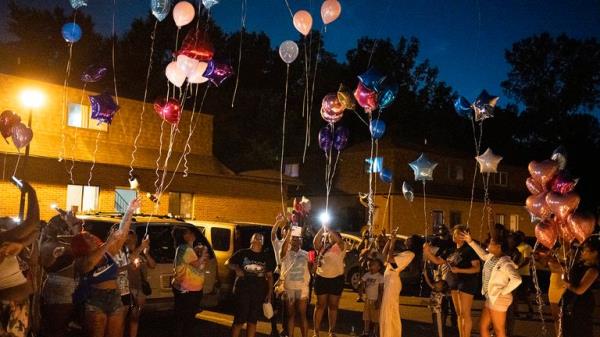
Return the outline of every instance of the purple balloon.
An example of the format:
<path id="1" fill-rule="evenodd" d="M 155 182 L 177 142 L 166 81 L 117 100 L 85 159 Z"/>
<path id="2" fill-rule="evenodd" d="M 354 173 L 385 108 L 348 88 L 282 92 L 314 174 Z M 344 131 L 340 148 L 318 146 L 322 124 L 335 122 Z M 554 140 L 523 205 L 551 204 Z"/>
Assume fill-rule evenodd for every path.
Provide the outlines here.
<path id="1" fill-rule="evenodd" d="M 202 76 L 209 79 L 214 85 L 219 86 L 222 82 L 233 74 L 233 68 L 229 64 L 223 63 L 218 62 L 213 60 L 210 60 L 205 71 Z"/>
<path id="2" fill-rule="evenodd" d="M 104 122 L 110 125 L 115 114 L 119 109 L 120 107 L 116 104 L 111 95 L 105 92 L 99 95 L 91 95 L 89 96 L 91 107 L 91 118 L 96 120 L 100 123 Z"/>
<path id="3" fill-rule="evenodd" d="M 103 66 L 91 65 L 86 68 L 86 70 L 82 73 L 81 77 L 81 81 L 88 83 L 98 82 L 99 80 L 103 79 L 106 74 L 108 70 L 108 68 Z"/>
<path id="4" fill-rule="evenodd" d="M 322 128 L 321 128 L 319 132 L 318 137 L 319 146 L 323 151 L 328 152 L 331 148 L 333 144 L 333 133 L 329 125 L 327 125 Z"/>
<path id="5" fill-rule="evenodd" d="M 334 148 L 338 151 L 342 151 L 346 146 L 348 142 L 349 136 L 349 130 L 347 127 L 343 126 L 340 125 L 335 128 L 333 144 Z"/>

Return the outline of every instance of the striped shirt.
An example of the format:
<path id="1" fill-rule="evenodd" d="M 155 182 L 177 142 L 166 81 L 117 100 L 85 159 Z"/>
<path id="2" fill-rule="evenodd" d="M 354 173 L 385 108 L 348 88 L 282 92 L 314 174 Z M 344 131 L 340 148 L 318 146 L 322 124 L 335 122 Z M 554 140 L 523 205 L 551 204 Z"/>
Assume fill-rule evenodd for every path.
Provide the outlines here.
<path id="1" fill-rule="evenodd" d="M 483 267 L 483 289 L 484 295 L 487 295 L 489 282 L 491 277 L 492 271 L 500 259 L 500 257 L 492 256 L 492 257 L 488 259 L 485 263 Z"/>

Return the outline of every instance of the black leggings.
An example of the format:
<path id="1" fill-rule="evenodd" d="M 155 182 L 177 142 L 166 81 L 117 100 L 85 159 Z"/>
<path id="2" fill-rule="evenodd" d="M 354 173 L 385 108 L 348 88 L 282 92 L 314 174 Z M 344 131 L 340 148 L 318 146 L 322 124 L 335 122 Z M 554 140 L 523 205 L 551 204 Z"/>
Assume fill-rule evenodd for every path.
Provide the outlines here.
<path id="1" fill-rule="evenodd" d="M 203 293 L 202 291 L 192 292 L 182 292 L 174 288 L 173 288 L 175 307 L 175 337 L 196 336 L 198 332 L 196 326 L 197 321 L 195 316 L 201 309 L 200 303 L 201 303 Z"/>

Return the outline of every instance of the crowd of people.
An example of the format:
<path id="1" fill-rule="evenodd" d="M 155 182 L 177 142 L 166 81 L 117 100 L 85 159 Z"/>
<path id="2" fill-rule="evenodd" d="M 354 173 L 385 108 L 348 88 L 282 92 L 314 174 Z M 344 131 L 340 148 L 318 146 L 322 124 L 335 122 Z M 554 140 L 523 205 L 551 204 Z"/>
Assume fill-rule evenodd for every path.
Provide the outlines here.
<path id="1" fill-rule="evenodd" d="M 398 227 L 388 235 L 367 233 L 360 247 L 360 263 L 363 269 L 359 298 L 363 303 L 364 336 L 401 337 L 400 293 L 402 289 L 402 271 L 415 265 L 422 265 L 423 281 L 431 288 L 429 304 L 433 320 L 432 336 L 443 337 L 447 334 L 446 322 L 449 315 L 460 337 L 471 337 L 473 327 L 472 310 L 474 299 L 479 296 L 485 298 L 479 323 L 479 336 L 512 336 L 520 302 L 527 305 L 526 317 L 534 314 L 530 298 L 534 262 L 547 265 L 551 272 L 548 296 L 558 335 L 566 337 L 592 337 L 594 298 L 591 287 L 600 277 L 600 240 L 595 234 L 577 248 L 556 246 L 557 252 L 540 250 L 536 252 L 527 244 L 523 233 L 514 233 L 499 225 L 491 228 L 487 240 L 481 243 L 473 240 L 467 226 L 457 225 L 449 230 L 442 227 L 433 238 L 410 237 L 403 245 L 398 245 Z M 149 251 L 150 241 L 148 237 L 139 238 L 131 227 L 133 213 L 140 207 L 140 199 L 134 199 L 121 219 L 103 239 L 86 230 L 84 223 L 72 213 L 57 209 L 58 214 L 45 223 L 41 223 L 36 192 L 28 183 L 22 181 L 18 186 L 27 196 L 27 214 L 20 223 L 8 218 L 0 218 L 0 336 L 27 336 L 31 327 L 41 321 L 40 336 L 69 336 L 75 333 L 86 336 L 137 337 L 142 309 L 152 290 L 146 278 L 148 268 L 154 268 L 156 264 Z M 304 200 L 304 214 L 295 210 L 290 217 L 278 215 L 271 232 L 272 251 L 265 249 L 265 237 L 260 233 L 253 234 L 248 247 L 235 252 L 226 263 L 235 276 L 232 297 L 235 311 L 230 335 L 238 337 L 245 328 L 247 337 L 255 337 L 258 319 L 264 316 L 271 320 L 272 336 L 294 336 L 298 326 L 302 337 L 327 335 L 332 337 L 336 335 L 340 299 L 345 285 L 344 260 L 349 248 L 339 232 L 333 226 L 321 225 L 315 233 L 308 222 L 309 202 Z M 216 257 L 206 239 L 191 227 L 174 228 L 172 235 L 176 246 L 173 267 L 172 290 L 174 298 L 175 336 L 196 335 L 207 264 Z M 308 307 L 314 294 L 315 300 L 311 327 L 308 318 Z M 284 331 L 277 330 L 280 322 Z"/>

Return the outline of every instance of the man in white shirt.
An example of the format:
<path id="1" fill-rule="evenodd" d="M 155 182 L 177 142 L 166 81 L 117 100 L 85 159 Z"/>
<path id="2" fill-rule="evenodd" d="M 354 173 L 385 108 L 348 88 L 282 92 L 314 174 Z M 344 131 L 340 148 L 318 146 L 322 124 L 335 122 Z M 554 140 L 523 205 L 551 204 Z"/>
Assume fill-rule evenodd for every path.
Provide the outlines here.
<path id="1" fill-rule="evenodd" d="M 276 263 L 276 268 L 274 274 L 274 285 L 280 277 L 281 267 L 280 254 L 289 226 L 285 218 L 281 213 L 277 216 L 271 232 L 271 240 Z M 271 319 L 271 337 L 287 336 L 287 317 L 284 304 L 281 298 L 275 298 L 273 302 L 277 311 Z M 283 330 L 281 334 L 278 331 L 277 325 L 278 317 L 277 312 L 281 312 Z M 277 237 L 280 230 L 281 238 Z"/>

